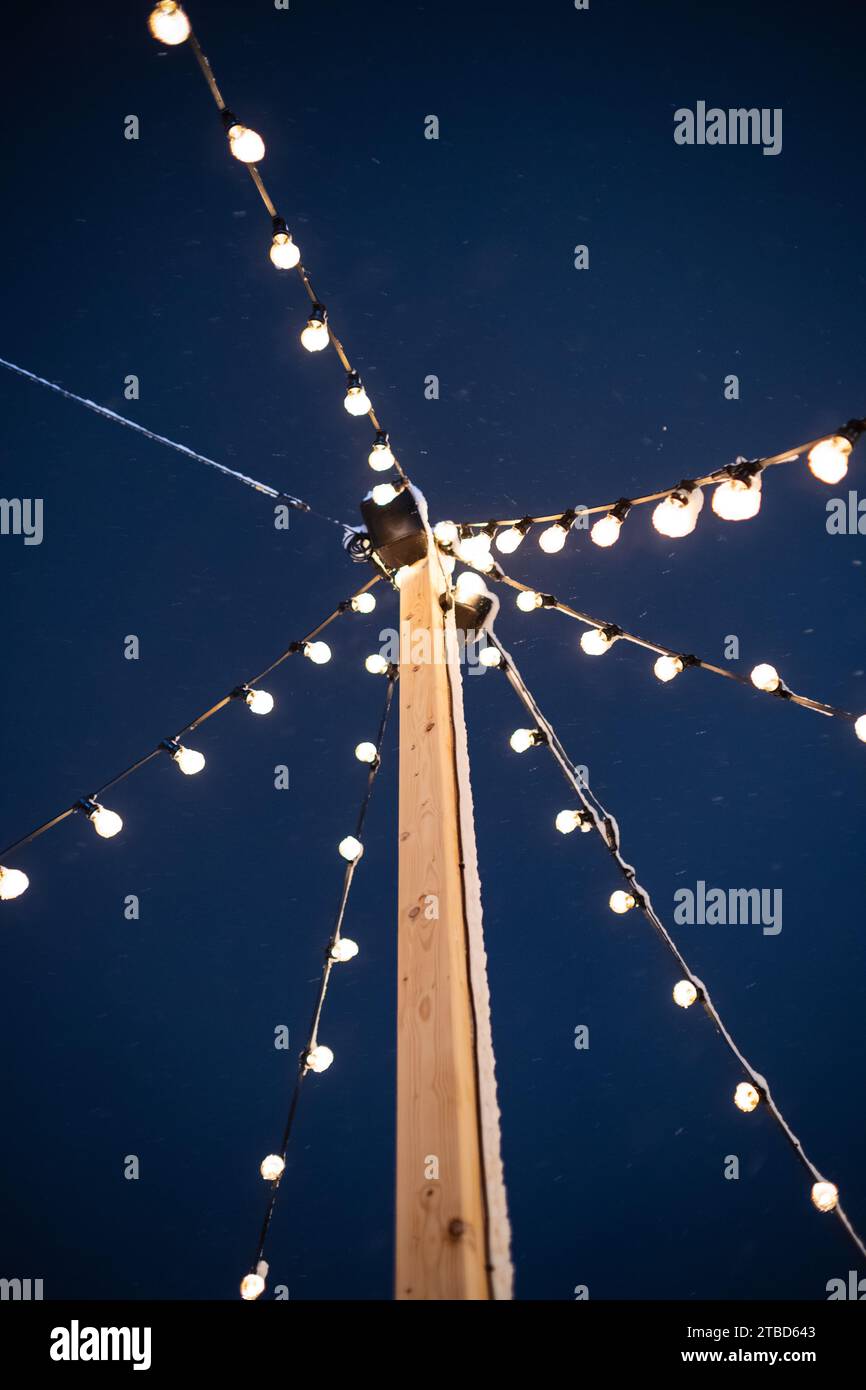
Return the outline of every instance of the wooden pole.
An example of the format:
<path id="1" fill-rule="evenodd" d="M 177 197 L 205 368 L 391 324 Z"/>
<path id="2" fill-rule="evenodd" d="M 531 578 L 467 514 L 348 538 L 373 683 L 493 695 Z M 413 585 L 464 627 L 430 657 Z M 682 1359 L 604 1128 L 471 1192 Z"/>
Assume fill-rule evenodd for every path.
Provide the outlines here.
<path id="1" fill-rule="evenodd" d="M 498 1148 L 498 1118 L 492 1072 L 492 1045 L 479 1066 L 479 1031 L 484 1042 L 489 1023 L 484 975 L 482 1013 L 473 981 L 473 897 L 477 897 L 477 931 L 480 935 L 480 895 L 466 876 L 467 861 L 475 874 L 475 847 L 468 779 L 461 779 L 461 748 L 466 748 L 453 613 L 444 613 L 439 599 L 446 585 L 432 544 L 427 556 L 412 567 L 401 587 L 398 992 L 396 1234 L 396 1298 L 403 1300 L 480 1300 L 511 1295 L 506 1239 L 507 1286 L 502 1282 L 502 1263 L 492 1258 L 490 1221 L 499 1213 L 507 1225 Z M 495 1130 L 493 1144 L 483 1118 L 491 1115 L 491 1089 Z"/>

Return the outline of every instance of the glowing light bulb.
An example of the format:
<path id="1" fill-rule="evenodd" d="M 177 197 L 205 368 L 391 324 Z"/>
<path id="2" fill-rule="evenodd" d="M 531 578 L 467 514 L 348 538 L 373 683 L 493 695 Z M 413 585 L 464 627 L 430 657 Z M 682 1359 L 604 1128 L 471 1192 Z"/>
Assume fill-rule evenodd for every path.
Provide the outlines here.
<path id="1" fill-rule="evenodd" d="M 148 19 L 148 27 L 151 34 L 155 39 L 169 46 L 179 45 L 190 36 L 190 23 L 182 7 L 171 0 L 162 0 L 155 6 Z"/>
<path id="2" fill-rule="evenodd" d="M 457 525 L 450 521 L 441 521 L 436 523 L 433 529 L 434 538 L 440 546 L 453 546 L 459 537 L 459 533 Z"/>
<path id="3" fill-rule="evenodd" d="M 325 308 L 320 304 L 314 304 L 306 325 L 300 336 L 302 345 L 311 353 L 323 350 L 328 345 L 330 338 L 327 322 L 327 314 Z"/>
<path id="4" fill-rule="evenodd" d="M 486 594 L 488 590 L 481 575 L 475 571 L 470 570 L 461 572 L 457 579 L 455 586 L 455 593 L 460 602 Z"/>
<path id="5" fill-rule="evenodd" d="M 355 837 L 350 835 L 344 838 L 340 843 L 338 847 L 340 855 L 349 862 L 356 862 L 361 856 L 363 852 L 363 844 Z"/>
<path id="6" fill-rule="evenodd" d="M 665 683 L 670 681 L 683 671 L 684 667 L 683 661 L 677 656 L 663 655 L 658 657 L 653 667 L 654 673 L 658 680 Z"/>
<path id="7" fill-rule="evenodd" d="M 495 545 L 502 554 L 513 554 L 523 542 L 528 527 L 523 529 L 519 526 L 513 526 L 498 533 L 495 538 Z"/>
<path id="8" fill-rule="evenodd" d="M 846 476 L 848 469 L 848 459 L 852 449 L 852 442 L 843 436 L 832 436 L 813 446 L 808 455 L 808 466 L 813 475 L 819 480 L 830 485 L 836 484 Z"/>
<path id="9" fill-rule="evenodd" d="M 489 571 L 495 563 L 491 551 L 491 537 L 485 532 L 479 532 L 459 539 L 459 543 L 455 547 L 456 553 L 463 562 L 483 572 Z"/>
<path id="10" fill-rule="evenodd" d="M 282 270 L 289 270 L 294 268 L 300 263 L 300 252 L 291 235 L 286 231 L 279 231 L 274 233 L 269 253 L 271 260 L 275 267 Z"/>
<path id="11" fill-rule="evenodd" d="M 274 697 L 266 691 L 255 688 L 247 691 L 244 698 L 247 705 L 253 714 L 266 715 L 274 709 Z"/>
<path id="12" fill-rule="evenodd" d="M 673 992 L 673 998 L 676 1004 L 683 1008 L 688 1008 L 697 1000 L 697 989 L 691 981 L 687 980 L 681 980 L 675 986 Z"/>
<path id="13" fill-rule="evenodd" d="M 180 745 L 172 755 L 181 772 L 186 775 L 195 775 L 203 769 L 206 761 L 204 755 L 200 752 Z"/>
<path id="14" fill-rule="evenodd" d="M 114 812 L 95 802 L 94 809 L 88 812 L 88 817 L 96 832 L 102 838 L 113 838 L 121 831 L 123 824 L 122 818 Z"/>
<path id="15" fill-rule="evenodd" d="M 502 659 L 501 654 L 498 648 L 492 646 L 488 646 L 480 649 L 478 653 L 478 660 L 481 665 L 488 668 L 494 668 L 500 666 Z"/>
<path id="16" fill-rule="evenodd" d="M 712 509 L 720 518 L 729 521 L 749 520 L 759 513 L 761 502 L 761 473 L 747 481 L 733 478 L 719 484 L 714 491 L 712 499 Z"/>
<path id="17" fill-rule="evenodd" d="M 368 456 L 369 466 L 375 471 L 386 471 L 393 466 L 395 459 L 393 452 L 390 447 L 388 436 L 384 431 L 378 431 L 373 445 Z"/>
<path id="18" fill-rule="evenodd" d="M 281 1177 L 285 1169 L 285 1162 L 281 1155 L 274 1154 L 270 1154 L 263 1159 L 260 1165 L 260 1172 L 263 1179 L 267 1181 L 275 1181 Z"/>
<path id="19" fill-rule="evenodd" d="M 753 668 L 750 674 L 750 679 L 757 689 L 770 693 L 778 690 L 782 682 L 775 668 L 771 664 L 762 663 Z"/>
<path id="20" fill-rule="evenodd" d="M 342 937 L 333 943 L 329 953 L 332 959 L 336 962 L 346 962 L 357 956 L 359 952 L 359 946 L 353 939 Z"/>
<path id="21" fill-rule="evenodd" d="M 513 732 L 509 740 L 511 748 L 518 753 L 526 751 L 540 741 L 540 735 L 538 730 L 532 730 L 523 728 L 519 728 Z"/>
<path id="22" fill-rule="evenodd" d="M 24 872 L 14 868 L 10 869 L 0 865 L 0 900 L 6 901 L 14 899 L 24 893 L 29 885 L 29 879 Z"/>
<path id="23" fill-rule="evenodd" d="M 405 565 L 398 568 L 392 576 L 393 583 L 398 590 L 402 589 L 403 585 L 411 575 L 413 566 L 409 565 Z"/>
<path id="24" fill-rule="evenodd" d="M 386 675 L 389 669 L 389 662 L 380 654 L 372 654 L 365 659 L 365 668 L 370 674 L 379 675 Z"/>
<path id="25" fill-rule="evenodd" d="M 704 498 L 701 489 L 696 487 L 690 490 L 682 488 L 674 492 L 657 504 L 652 513 L 652 524 L 659 533 L 669 538 L 681 538 L 693 532 L 697 524 L 698 518 L 703 506 Z"/>
<path id="26" fill-rule="evenodd" d="M 551 554 L 560 552 L 564 547 L 568 534 L 568 529 L 559 523 L 555 523 L 544 530 L 539 535 L 538 540 L 539 546 L 544 553 Z"/>
<path id="27" fill-rule="evenodd" d="M 372 764 L 376 761 L 378 756 L 376 746 L 373 742 L 365 741 L 358 744 L 355 748 L 354 752 L 356 759 L 365 764 Z"/>
<path id="28" fill-rule="evenodd" d="M 305 1059 L 307 1068 L 317 1073 L 325 1072 L 332 1064 L 334 1060 L 334 1053 L 329 1047 L 322 1045 L 317 1045 L 308 1052 Z"/>
<path id="29" fill-rule="evenodd" d="M 592 822 L 586 812 L 580 810 L 566 809 L 559 812 L 555 819 L 555 827 L 561 834 L 568 834 L 579 828 L 583 834 L 592 829 Z"/>
<path id="30" fill-rule="evenodd" d="M 614 638 L 606 633 L 602 628 L 591 628 L 584 631 L 580 639 L 580 645 L 585 654 L 594 655 L 605 654 L 613 644 Z"/>
<path id="31" fill-rule="evenodd" d="M 530 590 L 521 590 L 516 597 L 516 605 L 521 611 L 530 612 L 542 606 L 543 601 L 541 594 Z"/>
<path id="32" fill-rule="evenodd" d="M 741 1082 L 736 1088 L 734 1095 L 734 1102 L 738 1109 L 746 1113 L 754 1112 L 760 1101 L 760 1095 L 756 1088 L 750 1083 Z"/>
<path id="33" fill-rule="evenodd" d="M 388 504 L 394 500 L 398 495 L 398 488 L 390 483 L 378 484 L 372 489 L 371 494 L 372 500 L 378 505 L 383 506 Z"/>
<path id="34" fill-rule="evenodd" d="M 236 122 L 228 127 L 228 135 L 231 154 L 241 162 L 250 165 L 258 164 L 264 156 L 265 146 L 262 137 L 255 131 Z"/>
<path id="35" fill-rule="evenodd" d="M 598 546 L 605 548 L 612 546 L 618 540 L 622 526 L 622 520 L 609 512 L 606 516 L 601 517 L 592 527 L 590 533 L 590 539 Z"/>
<path id="36" fill-rule="evenodd" d="M 363 592 L 353 597 L 351 601 L 351 608 L 356 612 L 363 614 L 369 614 L 376 608 L 376 598 L 371 592 Z"/>
<path id="37" fill-rule="evenodd" d="M 811 1189 L 811 1199 L 815 1207 L 822 1212 L 829 1212 L 835 1209 L 838 1203 L 838 1190 L 835 1184 L 825 1181 L 817 1181 Z"/>
<path id="38" fill-rule="evenodd" d="M 354 416 L 362 416 L 368 414 L 371 408 L 371 401 L 366 393 L 357 372 L 349 372 L 347 379 L 347 388 L 344 400 L 344 406 L 348 413 Z"/>
<path id="39" fill-rule="evenodd" d="M 636 905 L 636 901 L 633 895 L 623 890 L 616 890 L 611 895 L 609 901 L 609 905 L 612 911 L 620 915 L 624 914 L 630 910 Z"/>
<path id="40" fill-rule="evenodd" d="M 866 713 L 857 718 L 854 724 L 854 729 L 856 737 L 861 741 L 866 742 Z"/>
<path id="41" fill-rule="evenodd" d="M 303 654 L 315 664 L 325 664 L 331 660 L 332 654 L 331 650 L 328 644 L 323 641 L 314 641 L 305 643 L 303 649 Z"/>
<path id="42" fill-rule="evenodd" d="M 250 1273 L 243 1277 L 240 1286 L 241 1297 L 246 1301 L 253 1301 L 259 1298 L 264 1291 L 265 1287 L 265 1279 L 259 1273 Z"/>

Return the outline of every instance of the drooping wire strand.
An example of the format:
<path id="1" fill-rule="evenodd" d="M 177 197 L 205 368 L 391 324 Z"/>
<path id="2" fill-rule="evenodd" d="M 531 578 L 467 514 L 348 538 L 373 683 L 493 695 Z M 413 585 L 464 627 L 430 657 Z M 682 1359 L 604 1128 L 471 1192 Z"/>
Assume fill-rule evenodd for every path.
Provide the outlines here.
<path id="1" fill-rule="evenodd" d="M 557 599 L 554 595 L 539 593 L 530 586 L 511 578 L 495 565 L 486 576 L 524 593 L 538 593 L 540 609 L 554 610 L 585 624 L 588 628 L 607 632 L 612 639 L 625 641 L 663 656 L 671 657 L 681 662 L 683 671 L 693 668 L 704 670 L 755 690 L 756 686 L 750 677 L 718 666 L 706 660 L 641 637 L 624 629 L 617 624 L 590 616 Z M 781 681 L 777 689 L 767 693 L 828 717 L 835 718 L 854 724 L 859 717 L 847 711 L 792 691 Z"/>
<path id="2" fill-rule="evenodd" d="M 167 742 L 175 742 L 182 735 L 195 730 L 226 707 L 243 691 L 253 689 L 267 676 L 291 656 L 303 652 L 305 646 L 339 617 L 351 609 L 353 600 L 380 581 L 377 575 L 348 599 L 343 601 L 306 636 L 293 642 L 274 660 L 254 677 L 241 682 L 207 709 L 179 728 L 170 740 L 163 740 L 129 766 L 106 781 L 88 797 L 78 799 L 65 809 L 0 851 L 0 859 L 5 860 L 10 854 L 31 843 L 74 813 L 84 801 L 95 801 L 108 790 L 125 780 L 164 752 Z"/>
<path id="3" fill-rule="evenodd" d="M 301 1052 L 278 1154 L 284 1166 L 298 1108 L 303 1082 L 310 1068 L 307 1059 L 317 1045 L 319 1027 L 335 960 L 332 953 L 335 945 L 341 938 L 351 889 L 360 859 L 356 858 L 347 863 L 334 925 L 325 952 L 322 972 L 306 1044 Z M 355 830 L 355 838 L 360 840 L 381 762 L 381 751 L 386 731 L 398 674 L 396 668 L 388 677 L 384 704 L 376 742 L 376 755 L 369 769 L 366 789 L 360 807 Z M 266 1243 L 274 1213 L 279 1189 L 286 1166 L 272 1183 L 259 1236 L 256 1254 L 250 1268 L 253 1273 L 263 1258 Z"/>
<path id="4" fill-rule="evenodd" d="M 159 443 L 244 484 L 249 487 L 296 510 L 312 515 L 338 526 L 345 526 L 338 520 L 317 511 L 308 503 L 205 456 L 91 400 L 80 396 L 7 360 L 0 358 L 0 365 L 24 378 L 48 388 L 67 399 L 82 405 L 106 419 L 139 433 L 151 441 Z"/>
<path id="5" fill-rule="evenodd" d="M 519 672 L 511 655 L 493 633 L 488 633 L 488 639 L 500 652 L 502 671 L 543 737 L 543 743 L 550 751 L 569 785 L 577 795 L 592 824 L 628 885 L 635 903 L 661 940 L 684 976 L 694 986 L 705 1011 L 738 1064 L 751 1079 L 771 1115 L 802 1164 L 816 1182 L 828 1182 L 808 1156 L 773 1097 L 767 1079 L 755 1069 L 736 1045 L 704 983 L 690 968 L 655 910 L 649 892 L 637 881 L 635 868 L 624 859 L 621 849 L 620 834 L 617 822 L 590 788 L 585 778 L 568 756 L 554 728 L 544 715 Z M 866 1246 L 838 1201 L 834 1210 L 844 1229 L 860 1253 L 866 1258 Z"/>

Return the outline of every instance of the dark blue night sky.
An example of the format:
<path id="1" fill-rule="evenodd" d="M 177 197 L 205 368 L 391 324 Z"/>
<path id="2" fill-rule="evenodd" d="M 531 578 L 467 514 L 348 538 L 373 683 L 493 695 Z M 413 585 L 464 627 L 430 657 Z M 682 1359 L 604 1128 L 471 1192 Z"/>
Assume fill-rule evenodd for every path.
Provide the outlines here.
<path id="1" fill-rule="evenodd" d="M 230 106 L 268 141 L 263 173 L 400 454 L 439 519 L 546 513 L 658 489 L 745 456 L 774 453 L 866 413 L 864 362 L 862 11 L 848 3 L 678 3 L 504 4 L 190 3 L 190 14 Z M 277 1143 L 343 874 L 336 843 L 352 830 L 366 777 L 351 750 L 375 733 L 385 686 L 362 668 L 397 609 L 382 585 L 375 614 L 334 625 L 330 666 L 290 660 L 267 683 L 278 704 L 268 720 L 233 705 L 189 740 L 209 761 L 198 779 L 159 759 L 105 798 L 126 820 L 122 836 L 103 843 L 77 815 L 13 858 L 32 887 L 2 910 L 2 1276 L 44 1278 L 46 1298 L 232 1298 L 253 1254 L 265 1195 L 257 1164 Z M 858 1261 L 837 1220 L 811 1208 L 808 1179 L 766 1112 L 742 1116 L 730 1100 L 740 1075 L 703 1013 L 672 1004 L 675 967 L 638 912 L 614 918 L 606 904 L 619 879 L 596 837 L 557 835 L 552 818 L 573 800 L 543 749 L 516 757 L 507 738 L 526 718 L 499 674 L 465 681 L 518 1298 L 666 1298 L 819 1298 Z M 8 42 L 3 356 L 352 523 L 370 482 L 368 428 L 342 410 L 343 377 L 333 354 L 307 355 L 297 342 L 307 311 L 300 283 L 268 262 L 269 223 L 245 170 L 227 155 L 219 120 L 189 48 L 163 49 L 148 37 L 144 4 L 18 7 Z M 766 937 L 758 925 L 673 927 L 676 940 L 860 1230 L 866 1226 L 866 1132 L 862 1104 L 866 749 L 846 726 L 695 671 L 661 686 L 647 654 L 623 643 L 597 661 L 579 652 L 579 626 L 554 613 L 520 614 L 506 592 L 498 628 L 543 708 L 621 826 L 624 849 L 669 924 L 677 888 L 706 884 L 783 890 L 783 931 Z M 327 522 L 299 515 L 277 532 L 269 500 L 3 371 L 3 496 L 44 498 L 44 543 L 0 536 L 5 703 L 0 844 L 8 843 L 106 780 L 279 653 L 364 581 Z M 742 671 L 769 660 L 793 688 L 859 713 L 866 711 L 862 537 L 827 535 L 826 500 L 862 486 L 863 445 L 840 489 L 823 487 L 801 463 L 769 472 L 759 517 L 733 526 L 705 511 L 693 537 L 666 542 L 637 508 L 611 551 L 578 536 L 551 558 L 530 539 L 506 568 L 584 610 L 723 665 L 725 636 L 739 636 Z M 270 1243 L 271 1278 L 297 1299 L 383 1299 L 391 1295 L 394 1124 L 397 720 L 390 728 L 346 929 L 362 953 L 335 976 L 321 1033 L 337 1061 L 307 1083 Z M 677 146 L 673 111 L 698 103 L 783 109 L 783 151 Z M 273 1049 L 277 1025 L 291 1028 L 291 1054 Z M 126 895 L 140 895 L 141 920 L 124 920 Z M 127 374 L 141 378 L 140 401 L 123 400 Z M 123 659 L 126 635 L 140 637 L 141 660 Z M 290 790 L 274 790 L 275 765 L 290 767 Z M 740 376 L 740 400 L 723 399 L 727 374 Z M 572 267 L 577 243 L 589 245 L 590 269 Z M 440 140 L 423 139 L 426 115 L 439 116 Z M 440 400 L 424 399 L 427 375 L 440 376 Z M 122 1176 L 128 1154 L 140 1157 L 140 1180 Z M 722 1175 L 729 1154 L 740 1156 L 740 1181 Z M 139 116 L 140 139 L 124 139 L 126 115 Z M 572 1045 L 579 1024 L 590 1027 L 589 1051 Z"/>

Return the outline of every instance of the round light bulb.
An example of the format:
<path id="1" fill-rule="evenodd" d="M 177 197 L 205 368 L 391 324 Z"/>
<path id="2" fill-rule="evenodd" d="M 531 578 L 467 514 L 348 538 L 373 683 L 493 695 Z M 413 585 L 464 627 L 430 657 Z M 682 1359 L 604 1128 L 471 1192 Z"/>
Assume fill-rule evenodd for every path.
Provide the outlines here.
<path id="1" fill-rule="evenodd" d="M 398 568 L 394 573 L 392 577 L 394 585 L 399 591 L 403 586 L 412 573 L 412 565 L 405 565 Z"/>
<path id="2" fill-rule="evenodd" d="M 367 657 L 365 661 L 365 668 L 370 674 L 379 675 L 383 675 L 387 674 L 389 667 L 388 661 L 380 654 L 375 653 Z"/>
<path id="3" fill-rule="evenodd" d="M 398 490 L 392 483 L 384 483 L 376 486 L 372 489 L 371 496 L 373 501 L 378 505 L 383 506 L 388 504 L 396 498 L 398 494 Z"/>
<path id="4" fill-rule="evenodd" d="M 619 538 L 623 520 L 609 513 L 598 520 L 591 529 L 590 538 L 595 544 L 603 548 L 611 547 Z"/>
<path id="5" fill-rule="evenodd" d="M 274 234 L 269 253 L 272 263 L 279 269 L 288 270 L 296 267 L 300 261 L 300 251 L 290 234 L 283 232 Z"/>
<path id="6" fill-rule="evenodd" d="M 26 874 L 22 871 L 0 865 L 0 900 L 5 901 L 15 899 L 26 891 L 29 885 L 29 880 Z"/>
<path id="7" fill-rule="evenodd" d="M 357 417 L 368 414 L 371 408 L 371 402 L 362 385 L 354 385 L 348 388 L 344 400 L 344 406 L 348 413 Z"/>
<path id="8" fill-rule="evenodd" d="M 673 998 L 676 1004 L 683 1008 L 688 1008 L 697 1000 L 697 989 L 691 981 L 687 980 L 681 980 L 675 986 L 673 992 Z"/>
<path id="9" fill-rule="evenodd" d="M 373 445 L 368 456 L 368 464 L 375 471 L 386 471 L 393 466 L 395 459 L 393 452 L 387 442 L 377 441 Z"/>
<path id="10" fill-rule="evenodd" d="M 778 673 L 772 665 L 763 663 L 754 667 L 750 674 L 750 679 L 757 689 L 770 693 L 774 692 L 780 687 L 781 681 Z"/>
<path id="11" fill-rule="evenodd" d="M 373 742 L 363 741 L 356 746 L 354 752 L 356 759 L 365 764 L 371 764 L 375 762 L 378 756 L 376 746 Z"/>
<path id="12" fill-rule="evenodd" d="M 190 23 L 183 9 L 171 0 L 161 0 L 152 11 L 148 20 L 148 27 L 151 34 L 155 39 L 169 46 L 179 45 L 190 36 Z"/>
<path id="13" fill-rule="evenodd" d="M 478 660 L 481 665 L 488 668 L 494 668 L 500 666 L 502 659 L 501 654 L 498 648 L 491 646 L 487 646 L 480 649 L 478 653 Z"/>
<path id="14" fill-rule="evenodd" d="M 557 553 L 563 549 L 569 532 L 561 525 L 557 523 L 539 533 L 538 542 L 542 551 L 549 554 Z"/>
<path id="15" fill-rule="evenodd" d="M 684 667 L 682 661 L 679 657 L 667 655 L 660 655 L 654 664 L 653 671 L 658 680 L 665 683 L 670 681 L 683 671 Z"/>
<path id="16" fill-rule="evenodd" d="M 97 834 L 102 838 L 113 838 L 121 831 L 123 824 L 122 818 L 115 812 L 97 804 L 94 810 L 89 813 L 89 818 Z"/>
<path id="17" fill-rule="evenodd" d="M 186 775 L 195 775 L 203 769 L 206 761 L 204 755 L 199 751 L 187 748 L 181 745 L 172 755 L 181 772 Z"/>
<path id="18" fill-rule="evenodd" d="M 481 575 L 477 571 L 469 570 L 461 572 L 456 581 L 455 592 L 460 602 L 487 594 L 487 588 Z"/>
<path id="19" fill-rule="evenodd" d="M 632 894 L 622 890 L 616 890 L 610 895 L 609 904 L 611 910 L 617 914 L 621 915 L 627 912 L 636 905 L 636 901 Z"/>
<path id="20" fill-rule="evenodd" d="M 359 952 L 359 946 L 353 939 L 342 937 L 333 943 L 329 953 L 331 958 L 336 962 L 347 962 L 357 956 Z"/>
<path id="21" fill-rule="evenodd" d="M 245 696 L 245 701 L 252 713 L 259 715 L 266 715 L 274 709 L 274 697 L 268 692 L 257 688 L 248 690 Z"/>
<path id="22" fill-rule="evenodd" d="M 816 1208 L 822 1212 L 829 1212 L 834 1210 L 838 1204 L 838 1189 L 835 1184 L 825 1181 L 817 1181 L 811 1189 L 811 1199 Z"/>
<path id="23" fill-rule="evenodd" d="M 510 738 L 510 745 L 513 750 L 519 753 L 526 751 L 536 743 L 536 731 L 523 728 L 519 728 L 513 732 Z"/>
<path id="24" fill-rule="evenodd" d="M 854 729 L 856 737 L 861 741 L 866 742 L 866 714 L 858 717 L 854 723 Z"/>
<path id="25" fill-rule="evenodd" d="M 808 466 L 813 475 L 819 480 L 830 485 L 838 483 L 846 476 L 848 469 L 848 459 L 852 449 L 851 441 L 842 436 L 833 436 L 814 445 L 808 455 Z"/>
<path id="26" fill-rule="evenodd" d="M 463 562 L 483 572 L 487 572 L 493 567 L 494 561 L 491 551 L 491 538 L 484 532 L 480 532 L 461 539 L 456 547 L 456 553 Z"/>
<path id="27" fill-rule="evenodd" d="M 736 1088 L 734 1095 L 734 1102 L 738 1109 L 746 1113 L 754 1112 L 760 1101 L 760 1095 L 756 1088 L 750 1083 L 741 1082 Z"/>
<path id="28" fill-rule="evenodd" d="M 609 637 L 601 628 L 590 628 L 583 633 L 580 639 L 580 645 L 585 654 L 594 655 L 603 654 L 609 650 L 613 643 L 613 638 Z"/>
<path id="29" fill-rule="evenodd" d="M 356 862 L 361 856 L 363 852 L 363 846 L 359 840 L 355 837 L 350 835 L 344 838 L 340 843 L 338 847 L 340 855 L 349 862 Z"/>
<path id="30" fill-rule="evenodd" d="M 325 664 L 331 660 L 332 652 L 328 644 L 323 641 L 314 641 L 305 643 L 303 650 L 304 655 L 315 664 Z"/>
<path id="31" fill-rule="evenodd" d="M 563 834 L 568 834 L 576 830 L 581 823 L 581 816 L 579 811 L 568 809 L 564 809 L 558 813 L 555 819 L 555 826 L 558 831 Z"/>
<path id="32" fill-rule="evenodd" d="M 231 154 L 241 162 L 249 165 L 256 164 L 264 157 L 265 146 L 261 136 L 255 131 L 240 124 L 236 124 L 230 127 L 228 134 Z"/>
<path id="33" fill-rule="evenodd" d="M 441 521 L 436 523 L 433 530 L 434 537 L 439 545 L 444 546 L 451 546 L 459 539 L 459 533 L 457 525 L 450 521 Z"/>
<path id="34" fill-rule="evenodd" d="M 511 527 L 498 533 L 495 538 L 495 544 L 498 550 L 504 554 L 511 554 L 515 552 L 524 540 L 524 532 L 515 527 Z"/>
<path id="35" fill-rule="evenodd" d="M 305 349 L 311 353 L 321 351 L 328 346 L 330 336 L 325 317 L 320 317 L 314 312 L 310 317 L 300 336 L 301 342 Z"/>
<path id="36" fill-rule="evenodd" d="M 376 598 L 371 592 L 363 592 L 353 597 L 351 604 L 353 611 L 363 614 L 369 614 L 376 608 Z"/>
<path id="37" fill-rule="evenodd" d="M 655 529 L 661 534 L 669 538 L 681 538 L 693 532 L 696 526 L 704 500 L 703 493 L 699 487 L 688 492 L 674 493 L 659 502 L 652 512 L 652 522 Z"/>
<path id="38" fill-rule="evenodd" d="M 275 1181 L 281 1177 L 285 1169 L 285 1161 L 281 1155 L 274 1154 L 270 1154 L 263 1159 L 260 1165 L 260 1171 L 262 1178 L 268 1181 Z"/>
<path id="39" fill-rule="evenodd" d="M 305 1059 L 307 1067 L 314 1072 L 319 1073 L 326 1071 L 332 1064 L 334 1060 L 334 1053 L 329 1047 L 322 1045 L 317 1045 L 308 1052 Z"/>
<path id="40" fill-rule="evenodd" d="M 253 1301 L 259 1298 L 264 1291 L 265 1287 L 265 1281 L 263 1277 L 257 1274 L 247 1274 L 241 1282 L 240 1287 L 241 1297 L 247 1301 Z"/>
<path id="41" fill-rule="evenodd" d="M 712 509 L 720 518 L 729 521 L 749 520 L 759 513 L 761 502 L 761 475 L 758 474 L 747 482 L 739 479 L 730 479 L 716 486 L 712 499 Z"/>
<path id="42" fill-rule="evenodd" d="M 528 590 L 521 590 L 516 597 L 516 605 L 521 611 L 530 612 L 542 606 L 542 598 L 540 594 L 534 591 Z"/>

